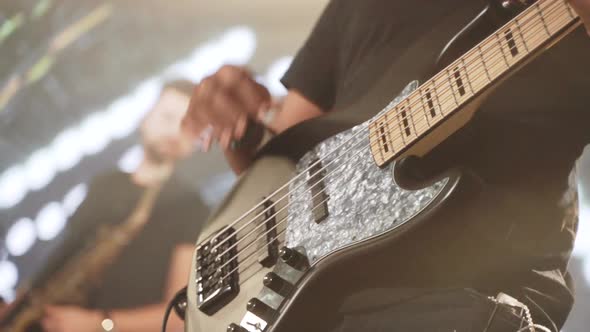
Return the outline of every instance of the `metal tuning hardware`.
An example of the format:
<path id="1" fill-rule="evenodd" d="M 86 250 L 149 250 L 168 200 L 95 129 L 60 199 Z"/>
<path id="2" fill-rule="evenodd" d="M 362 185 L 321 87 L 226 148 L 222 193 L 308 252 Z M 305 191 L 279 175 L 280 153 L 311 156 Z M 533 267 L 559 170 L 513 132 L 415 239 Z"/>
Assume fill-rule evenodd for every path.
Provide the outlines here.
<path id="1" fill-rule="evenodd" d="M 197 249 L 196 262 L 197 305 L 200 311 L 208 315 L 212 315 L 219 310 L 236 297 L 239 292 L 239 276 L 237 268 L 237 249 L 234 245 L 236 242 L 236 235 L 233 228 L 230 228 L 213 237 L 213 239 L 202 244 Z"/>

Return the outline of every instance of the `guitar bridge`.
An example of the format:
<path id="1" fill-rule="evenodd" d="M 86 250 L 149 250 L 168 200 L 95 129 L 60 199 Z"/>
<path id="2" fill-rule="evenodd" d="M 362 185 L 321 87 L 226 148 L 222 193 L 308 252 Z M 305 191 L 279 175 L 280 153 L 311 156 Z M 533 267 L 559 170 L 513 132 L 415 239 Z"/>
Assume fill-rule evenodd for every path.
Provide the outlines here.
<path id="1" fill-rule="evenodd" d="M 204 243 L 197 249 L 196 260 L 197 306 L 199 310 L 208 315 L 212 315 L 236 297 L 239 292 L 239 278 L 236 241 L 236 234 L 233 228 L 230 228 L 217 235 L 210 241 Z"/>

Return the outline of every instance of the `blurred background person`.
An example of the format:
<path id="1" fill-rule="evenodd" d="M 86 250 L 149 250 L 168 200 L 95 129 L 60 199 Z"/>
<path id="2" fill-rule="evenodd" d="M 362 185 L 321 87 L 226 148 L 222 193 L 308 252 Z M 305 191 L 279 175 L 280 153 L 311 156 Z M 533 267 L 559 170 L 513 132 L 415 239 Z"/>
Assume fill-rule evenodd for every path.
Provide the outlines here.
<path id="1" fill-rule="evenodd" d="M 135 0 L 86 0 L 82 1 L 20 0 L 0 3 L 0 139 L 0 243 L 5 242 L 0 251 L 0 295 L 13 304 L 17 289 L 26 289 L 31 282 L 40 278 L 39 273 L 73 227 L 70 221 L 84 196 L 89 196 L 90 179 L 118 167 L 132 173 L 134 167 L 123 166 L 123 161 L 138 151 L 136 130 L 149 107 L 153 104 L 163 83 L 171 77 L 184 77 L 195 83 L 217 71 L 223 63 L 246 67 L 256 74 L 256 81 L 266 86 L 274 97 L 286 93 L 279 81 L 295 54 L 309 33 L 328 0 L 305 0 L 290 2 L 259 0 L 252 2 L 231 0 L 221 3 L 187 0 L 144 0 L 140 9 Z M 191 187 L 210 208 L 218 203 L 235 179 L 226 165 L 222 151 L 215 147 L 206 155 L 196 154 L 178 164 L 173 178 Z M 576 284 L 576 305 L 563 331 L 585 332 L 590 321 L 586 308 L 590 303 L 590 238 L 586 229 L 587 195 L 582 197 L 580 229 L 574 258 L 570 265 Z M 580 178 L 590 173 L 590 167 L 581 167 Z"/>
<path id="2" fill-rule="evenodd" d="M 99 275 L 98 287 L 90 288 L 89 293 L 80 295 L 86 300 L 86 306 L 60 305 L 69 303 L 46 303 L 44 316 L 41 323 L 43 330 L 48 332 L 91 331 L 114 328 L 118 331 L 159 331 L 166 305 L 176 291 L 186 285 L 194 242 L 202 223 L 207 217 L 208 209 L 197 194 L 174 176 L 175 161 L 188 157 L 193 151 L 193 144 L 179 133 L 180 120 L 188 105 L 188 98 L 194 85 L 187 81 L 174 81 L 165 84 L 157 101 L 141 123 L 140 130 L 143 149 L 143 158 L 133 173 L 114 171 L 97 176 L 91 183 L 88 195 L 76 212 L 72 215 L 66 237 L 57 256 L 53 257 L 45 270 L 38 279 L 41 287 L 48 287 L 43 283 L 61 270 L 76 253 L 86 250 L 95 251 L 110 250 L 111 242 L 121 247 L 111 261 L 98 262 L 99 266 L 81 264 L 74 267 L 73 276 L 88 267 Z M 121 234 L 114 232 L 91 248 L 86 248 L 99 234 L 103 226 L 124 223 L 138 206 L 144 192 L 154 188 L 158 188 L 155 200 L 147 201 L 151 205 L 149 214 L 137 234 Z M 181 321 L 174 316 L 170 322 L 171 330 L 181 330 Z M 128 243 L 118 244 L 120 234 L 127 237 Z M 64 282 L 69 282 L 66 275 Z M 36 301 L 33 294 L 32 303 Z"/>
<path id="3" fill-rule="evenodd" d="M 127 174 L 117 171 L 97 177 L 92 183 L 88 196 L 72 219 L 71 235 L 80 239 L 74 227 L 78 226 L 88 230 L 91 235 L 102 222 L 121 222 L 135 205 L 142 191 L 148 188 L 161 185 L 161 189 L 148 221 L 140 232 L 123 250 L 120 256 L 108 266 L 100 284 L 89 296 L 90 306 L 86 308 L 70 306 L 48 306 L 42 325 L 47 332 L 96 331 L 102 327 L 103 320 L 110 319 L 116 331 L 159 331 L 165 307 L 176 291 L 185 285 L 190 266 L 193 244 L 202 223 L 207 218 L 208 210 L 197 194 L 173 176 L 175 161 L 188 157 L 193 150 L 193 145 L 187 138 L 179 135 L 180 120 L 188 105 L 188 97 L 193 89 L 189 81 L 175 81 L 165 85 L 156 104 L 143 120 L 140 129 L 144 152 L 144 158 L 133 173 Z M 175 317 L 170 321 L 171 330 L 181 330 L 180 321 Z"/>

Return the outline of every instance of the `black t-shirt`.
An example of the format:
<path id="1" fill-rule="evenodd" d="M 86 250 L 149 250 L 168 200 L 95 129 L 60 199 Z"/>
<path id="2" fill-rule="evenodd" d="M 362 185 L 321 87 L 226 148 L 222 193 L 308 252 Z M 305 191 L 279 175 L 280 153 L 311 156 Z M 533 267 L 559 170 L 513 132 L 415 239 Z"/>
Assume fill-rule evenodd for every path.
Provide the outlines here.
<path id="1" fill-rule="evenodd" d="M 438 242 L 430 251 L 420 248 L 424 261 L 424 273 L 434 275 L 432 284 L 439 286 L 469 286 L 494 292 L 504 290 L 526 301 L 540 315 L 539 304 L 559 326 L 564 322 L 573 300 L 567 285 L 566 267 L 573 244 L 576 224 L 563 224 L 563 210 L 559 204 L 567 185 L 568 174 L 586 144 L 590 142 L 590 111 L 588 107 L 588 92 L 590 87 L 590 42 L 584 30 L 580 28 L 507 81 L 486 101 L 469 125 L 455 134 L 427 156 L 427 160 L 441 168 L 460 165 L 475 171 L 484 181 L 484 191 L 476 203 L 465 207 L 460 216 L 469 222 L 456 225 L 442 223 L 436 230 L 416 241 Z M 286 86 L 297 90 L 324 109 L 342 112 L 343 116 L 361 121 L 378 112 L 410 81 L 419 78 L 430 68 L 447 42 L 485 7 L 485 1 L 459 0 L 398 1 L 388 0 L 332 0 L 282 80 Z"/>
<path id="2" fill-rule="evenodd" d="M 89 296 L 89 306 L 93 308 L 110 309 L 122 309 L 157 303 L 161 301 L 167 279 L 171 256 L 175 247 L 180 244 L 194 244 L 201 227 L 208 215 L 208 209 L 202 202 L 199 195 L 173 177 L 162 187 L 148 222 L 132 241 L 128 243 L 112 263 L 107 266 L 98 286 Z M 133 211 L 144 189 L 132 183 L 129 174 L 114 172 L 98 176 L 92 181 L 86 198 L 74 215 L 70 218 L 66 235 L 62 246 L 61 257 L 75 253 L 93 240 L 101 226 L 118 224 L 125 221 Z"/>

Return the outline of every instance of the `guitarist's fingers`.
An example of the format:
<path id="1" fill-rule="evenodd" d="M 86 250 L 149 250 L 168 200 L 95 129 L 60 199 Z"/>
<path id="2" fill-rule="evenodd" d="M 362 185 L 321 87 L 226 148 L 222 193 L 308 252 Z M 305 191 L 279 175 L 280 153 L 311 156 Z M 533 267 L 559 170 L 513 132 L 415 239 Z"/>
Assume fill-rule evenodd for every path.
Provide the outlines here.
<path id="1" fill-rule="evenodd" d="M 587 32 L 590 36 L 590 0 L 568 0 L 571 5 L 578 14 L 580 17 L 585 26 Z"/>

